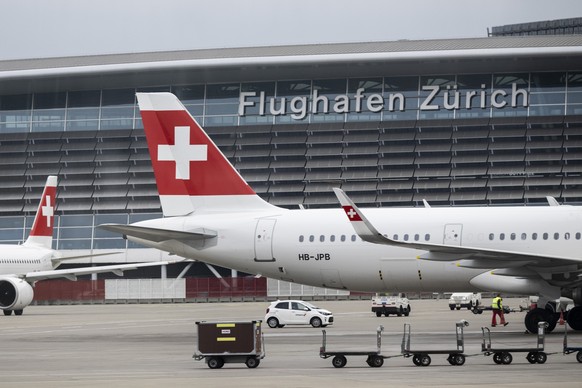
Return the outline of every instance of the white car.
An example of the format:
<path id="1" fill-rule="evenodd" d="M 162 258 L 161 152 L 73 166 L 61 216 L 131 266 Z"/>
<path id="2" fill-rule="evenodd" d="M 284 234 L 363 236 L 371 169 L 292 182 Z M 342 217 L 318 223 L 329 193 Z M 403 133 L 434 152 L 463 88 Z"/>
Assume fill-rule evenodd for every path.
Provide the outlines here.
<path id="1" fill-rule="evenodd" d="M 334 319 L 331 312 L 304 301 L 298 300 L 279 300 L 272 303 L 266 310 L 265 321 L 270 328 L 280 328 L 286 325 L 310 325 L 314 327 L 325 327 L 333 323 Z"/>

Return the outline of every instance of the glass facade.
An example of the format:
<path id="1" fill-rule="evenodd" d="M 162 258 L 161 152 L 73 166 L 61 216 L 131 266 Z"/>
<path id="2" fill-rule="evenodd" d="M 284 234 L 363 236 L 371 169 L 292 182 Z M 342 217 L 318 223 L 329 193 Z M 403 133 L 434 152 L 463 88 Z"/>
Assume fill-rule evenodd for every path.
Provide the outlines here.
<path id="1" fill-rule="evenodd" d="M 522 73 L 422 76 L 298 80 L 263 82 L 168 86 L 156 88 L 79 91 L 0 96 L 0 133 L 133 129 L 142 127 L 135 99 L 135 91 L 170 91 L 176 94 L 199 122 L 205 126 L 267 125 L 278 124 L 411 120 L 440 120 L 481 118 L 579 115 L 582 111 L 582 72 L 551 72 L 547 73 Z"/>
<path id="2" fill-rule="evenodd" d="M 269 202 L 282 207 L 338 207 L 332 187 L 344 188 L 360 206 L 421 206 L 424 198 L 434 205 L 480 205 L 543 204 L 546 196 L 553 196 L 563 203 L 582 204 L 582 124 L 582 71 L 568 72 L 398 76 L 287 80 L 195 85 L 169 85 L 153 88 L 74 91 L 0 96 L 0 242 L 20 244 L 28 234 L 46 175 L 59 175 L 58 201 L 54 249 L 120 249 L 138 247 L 117 235 L 94 228 L 103 223 L 128 223 L 161 216 L 159 200 L 134 92 L 173 91 L 258 194 Z"/>

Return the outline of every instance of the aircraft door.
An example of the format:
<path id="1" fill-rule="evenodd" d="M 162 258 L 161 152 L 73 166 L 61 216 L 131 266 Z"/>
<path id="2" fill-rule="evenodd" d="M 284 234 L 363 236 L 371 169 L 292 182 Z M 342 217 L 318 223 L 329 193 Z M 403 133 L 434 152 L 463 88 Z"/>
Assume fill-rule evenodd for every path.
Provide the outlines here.
<path id="1" fill-rule="evenodd" d="M 448 245 L 461 246 L 462 238 L 462 224 L 445 224 L 443 244 Z"/>
<path id="2" fill-rule="evenodd" d="M 255 235 L 255 261 L 260 262 L 272 262 L 276 260 L 273 256 L 273 248 L 272 244 L 273 234 L 276 222 L 276 219 L 259 219 L 256 226 Z"/>

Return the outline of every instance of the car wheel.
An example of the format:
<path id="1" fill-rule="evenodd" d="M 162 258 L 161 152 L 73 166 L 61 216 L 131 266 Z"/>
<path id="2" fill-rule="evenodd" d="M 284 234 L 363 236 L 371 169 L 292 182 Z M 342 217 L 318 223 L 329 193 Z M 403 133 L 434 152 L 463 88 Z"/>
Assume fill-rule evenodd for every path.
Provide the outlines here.
<path id="1" fill-rule="evenodd" d="M 321 327 L 322 325 L 322 321 L 321 319 L 317 317 L 313 317 L 310 322 L 311 325 L 315 328 Z"/>
<path id="2" fill-rule="evenodd" d="M 274 317 L 269 317 L 267 321 L 267 325 L 271 328 L 275 328 L 279 327 L 279 323 L 278 319 Z"/>
<path id="3" fill-rule="evenodd" d="M 582 363 L 582 351 L 579 351 L 576 355 L 576 360 L 580 363 Z"/>

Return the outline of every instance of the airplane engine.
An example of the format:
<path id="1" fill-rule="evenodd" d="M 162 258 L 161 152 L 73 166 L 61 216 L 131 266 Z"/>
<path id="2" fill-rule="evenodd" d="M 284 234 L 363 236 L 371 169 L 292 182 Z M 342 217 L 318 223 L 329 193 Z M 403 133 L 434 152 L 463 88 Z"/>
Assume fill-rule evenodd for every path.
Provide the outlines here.
<path id="1" fill-rule="evenodd" d="M 550 300 L 558 299 L 561 295 L 561 291 L 559 287 L 549 285 L 545 280 L 541 279 L 524 278 L 509 276 L 495 275 L 490 272 L 486 272 L 477 276 L 470 280 L 470 284 L 482 290 L 499 292 L 511 294 L 524 295 L 541 295 Z"/>
<path id="2" fill-rule="evenodd" d="M 25 281 L 18 278 L 8 277 L 6 278 L 0 278 L 0 309 L 7 310 L 13 310 L 18 311 L 23 309 L 31 303 L 34 295 L 33 289 L 31 285 Z"/>

